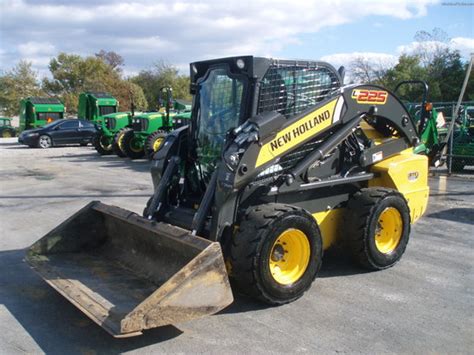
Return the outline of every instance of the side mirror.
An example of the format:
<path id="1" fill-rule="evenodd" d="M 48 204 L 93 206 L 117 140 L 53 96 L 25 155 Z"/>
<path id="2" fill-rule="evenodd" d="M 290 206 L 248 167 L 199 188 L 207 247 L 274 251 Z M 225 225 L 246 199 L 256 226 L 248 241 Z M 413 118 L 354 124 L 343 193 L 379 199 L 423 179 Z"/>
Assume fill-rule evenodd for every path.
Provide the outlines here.
<path id="1" fill-rule="evenodd" d="M 54 126 L 54 130 L 60 130 L 61 129 L 60 126 L 56 126 L 55 128 Z"/>

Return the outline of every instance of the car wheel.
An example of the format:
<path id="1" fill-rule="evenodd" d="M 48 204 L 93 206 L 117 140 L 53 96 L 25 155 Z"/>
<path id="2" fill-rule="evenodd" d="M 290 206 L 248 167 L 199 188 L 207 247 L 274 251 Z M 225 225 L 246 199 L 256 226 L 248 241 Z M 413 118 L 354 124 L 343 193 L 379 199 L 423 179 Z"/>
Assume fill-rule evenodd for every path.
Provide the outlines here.
<path id="1" fill-rule="evenodd" d="M 46 135 L 42 135 L 39 137 L 38 146 L 39 147 L 44 149 L 49 148 L 52 146 L 52 140 L 50 136 Z"/>

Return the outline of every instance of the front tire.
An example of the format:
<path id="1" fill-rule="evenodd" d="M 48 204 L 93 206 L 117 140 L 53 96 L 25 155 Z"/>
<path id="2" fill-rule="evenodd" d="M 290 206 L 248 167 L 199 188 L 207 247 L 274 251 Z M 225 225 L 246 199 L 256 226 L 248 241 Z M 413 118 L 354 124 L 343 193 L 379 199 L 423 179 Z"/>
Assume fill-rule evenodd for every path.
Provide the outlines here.
<path id="1" fill-rule="evenodd" d="M 364 268 L 371 270 L 380 270 L 391 267 L 399 261 L 404 253 L 409 240 L 410 226 L 410 217 L 409 208 L 405 199 L 400 193 L 392 189 L 380 188 L 365 188 L 356 193 L 348 203 L 348 218 L 347 229 L 350 251 L 355 261 Z"/>
<path id="2" fill-rule="evenodd" d="M 38 147 L 44 149 L 50 148 L 53 144 L 53 142 L 50 136 L 46 135 L 41 135 L 39 138 L 38 143 Z"/>
<path id="3" fill-rule="evenodd" d="M 122 148 L 123 146 L 123 138 L 126 132 L 130 131 L 132 129 L 128 127 L 126 127 L 121 129 L 114 135 L 112 146 L 113 152 L 118 156 L 122 158 L 126 157 L 126 156 Z"/>
<path id="4" fill-rule="evenodd" d="M 144 145 L 146 156 L 151 160 L 156 152 L 160 149 L 164 142 L 167 135 L 165 131 L 159 131 L 155 132 L 148 136 L 145 142 L 145 147 Z"/>
<path id="5" fill-rule="evenodd" d="M 108 155 L 112 153 L 112 146 L 110 143 L 110 139 L 100 132 L 98 132 L 93 135 L 92 140 L 92 144 L 96 150 L 100 155 Z"/>
<path id="6" fill-rule="evenodd" d="M 291 302 L 302 296 L 305 291 L 309 289 L 321 266 L 323 253 L 321 235 L 315 219 L 306 211 L 295 206 L 272 203 L 249 208 L 243 217 L 231 243 L 229 260 L 231 277 L 240 291 L 269 304 L 278 305 Z"/>
<path id="7" fill-rule="evenodd" d="M 143 146 L 140 148 L 134 131 L 133 130 L 129 130 L 124 134 L 122 144 L 122 149 L 126 156 L 130 158 L 131 159 L 138 159 L 143 158 L 145 154 Z"/>

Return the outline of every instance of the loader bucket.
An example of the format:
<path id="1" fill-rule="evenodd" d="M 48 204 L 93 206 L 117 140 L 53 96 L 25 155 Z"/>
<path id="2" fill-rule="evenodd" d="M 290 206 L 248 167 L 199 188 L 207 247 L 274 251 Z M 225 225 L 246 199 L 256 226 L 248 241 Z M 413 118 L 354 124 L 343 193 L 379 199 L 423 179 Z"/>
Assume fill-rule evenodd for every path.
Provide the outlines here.
<path id="1" fill-rule="evenodd" d="M 168 224 L 150 221 L 131 212 L 95 201 L 90 203 L 32 245 L 27 252 L 26 260 L 42 278 L 94 321 L 115 337 L 139 336 L 142 330 L 165 325 L 178 323 L 216 313 L 231 303 L 233 299 L 219 243 L 191 235 L 189 231 Z"/>

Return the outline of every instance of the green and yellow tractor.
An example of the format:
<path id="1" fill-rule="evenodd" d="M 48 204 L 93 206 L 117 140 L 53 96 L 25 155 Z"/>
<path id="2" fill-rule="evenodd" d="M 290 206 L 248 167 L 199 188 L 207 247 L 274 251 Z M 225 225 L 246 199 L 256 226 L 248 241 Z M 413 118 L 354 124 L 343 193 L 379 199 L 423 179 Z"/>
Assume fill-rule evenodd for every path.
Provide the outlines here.
<path id="1" fill-rule="evenodd" d="M 11 125 L 12 118 L 0 117 L 0 137 L 5 138 L 15 137 L 17 133 L 15 128 Z"/>
<path id="2" fill-rule="evenodd" d="M 123 131 L 122 135 L 117 136 L 116 142 L 123 154 L 132 159 L 139 159 L 145 157 L 151 159 L 153 155 L 160 147 L 169 131 L 187 125 L 191 116 L 190 105 L 178 100 L 172 100 L 170 88 L 165 88 L 166 96 L 166 102 L 158 112 L 153 112 L 138 114 L 133 117 L 131 128 Z"/>
<path id="3" fill-rule="evenodd" d="M 80 94 L 79 98 L 78 113 L 79 118 L 85 119 L 95 123 L 97 131 L 92 140 L 92 144 L 99 154 L 106 155 L 113 153 L 113 139 L 116 132 L 121 128 L 130 125 L 130 112 L 118 112 L 119 101 L 109 93 L 101 92 L 85 92 Z"/>
<path id="4" fill-rule="evenodd" d="M 41 127 L 56 120 L 64 118 L 65 107 L 59 99 L 48 97 L 47 98 L 41 97 L 28 97 L 20 101 L 20 131 Z"/>
<path id="5" fill-rule="evenodd" d="M 474 105 L 470 106 L 465 105 L 458 116 L 455 123 L 455 128 L 453 132 L 453 138 L 451 156 L 451 160 L 448 160 L 450 170 L 454 172 L 460 172 L 468 165 L 474 165 Z"/>

